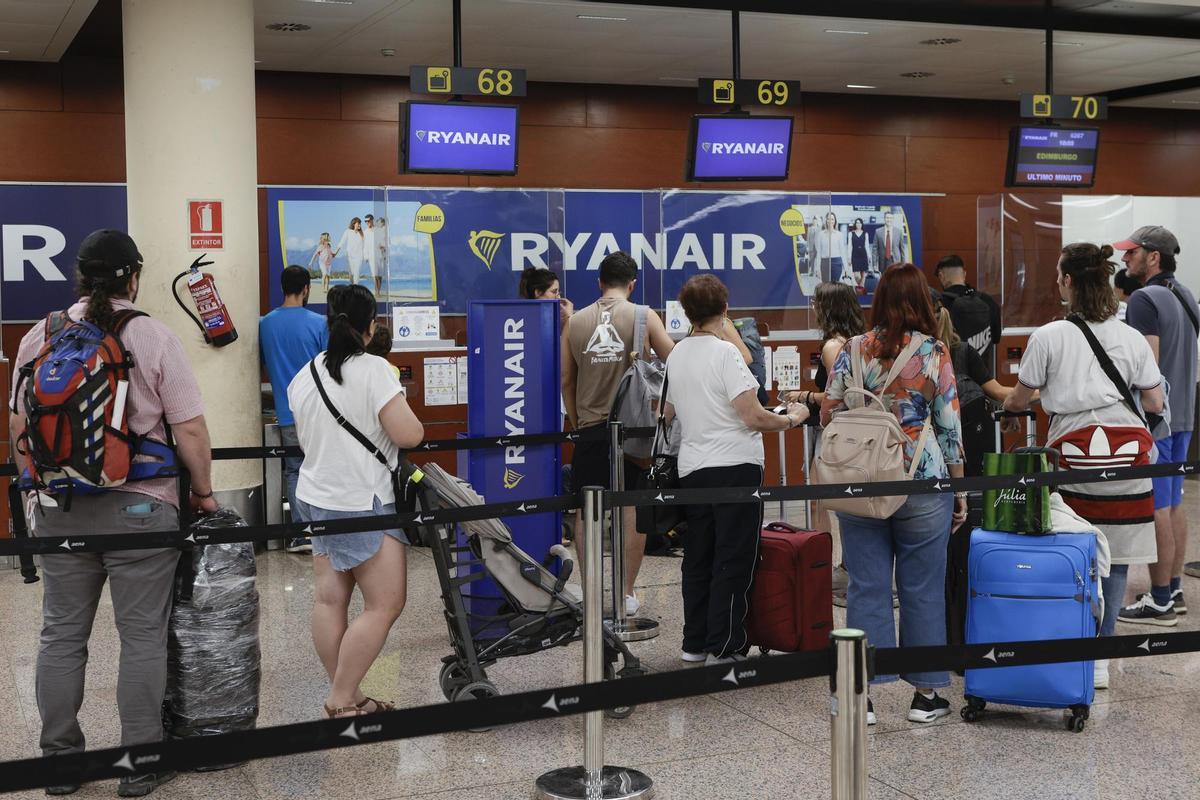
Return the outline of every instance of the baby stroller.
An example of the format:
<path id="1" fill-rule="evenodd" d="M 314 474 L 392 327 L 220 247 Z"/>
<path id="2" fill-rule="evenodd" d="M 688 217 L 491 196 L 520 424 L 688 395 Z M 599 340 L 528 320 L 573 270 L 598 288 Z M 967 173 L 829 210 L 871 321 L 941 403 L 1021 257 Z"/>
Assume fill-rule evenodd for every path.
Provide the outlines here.
<path id="1" fill-rule="evenodd" d="M 574 566 L 568 550 L 558 544 L 552 547 L 546 564 L 539 563 L 514 544 L 510 530 L 496 518 L 459 523 L 468 538 L 467 546 L 459 546 L 453 524 L 422 525 L 422 540 L 432 548 L 453 653 L 443 658 L 438 684 L 449 701 L 497 696 L 499 691 L 484 669 L 502 658 L 524 655 L 569 644 L 582 638 L 582 602 L 575 589 L 566 585 Z M 483 500 L 468 483 L 447 473 L 433 462 L 421 466 L 410 476 L 422 511 L 482 505 Z M 606 625 L 604 630 L 606 679 L 645 674 L 640 662 Z M 497 613 L 486 615 L 468 611 L 462 588 L 489 575 L 502 590 L 503 599 Z M 633 712 L 631 705 L 606 712 L 612 718 L 624 718 Z M 562 567 L 557 577 L 547 568 L 554 557 L 561 559 Z M 624 666 L 618 671 L 616 667 L 618 654 Z M 469 571 L 472 566 L 482 566 L 484 571 Z"/>

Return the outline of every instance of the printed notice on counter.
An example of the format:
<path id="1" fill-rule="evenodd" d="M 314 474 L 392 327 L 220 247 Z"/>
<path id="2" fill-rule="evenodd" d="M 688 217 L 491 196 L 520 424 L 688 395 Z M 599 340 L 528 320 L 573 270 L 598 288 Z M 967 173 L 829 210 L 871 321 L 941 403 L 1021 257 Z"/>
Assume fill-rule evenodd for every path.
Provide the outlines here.
<path id="1" fill-rule="evenodd" d="M 783 391 L 800 389 L 801 383 L 801 366 L 799 354 L 795 346 L 784 346 L 776 348 L 772 360 L 774 379 L 778 384 L 778 390 Z"/>
<path id="2" fill-rule="evenodd" d="M 457 359 L 450 357 L 424 358 L 424 402 L 426 406 L 439 406 L 454 405 L 458 403 L 458 378 Z"/>
<path id="3" fill-rule="evenodd" d="M 436 340 L 440 339 L 440 316 L 439 307 L 435 305 L 429 306 L 393 306 L 393 337 L 398 342 Z"/>
<path id="4" fill-rule="evenodd" d="M 468 358 L 464 356 L 456 359 L 457 363 L 457 402 L 464 405 L 468 403 Z"/>
<path id="5" fill-rule="evenodd" d="M 666 319 L 665 323 L 668 334 L 675 339 L 681 338 L 687 334 L 690 324 L 683 310 L 682 305 L 678 301 L 668 300 L 666 303 Z"/>

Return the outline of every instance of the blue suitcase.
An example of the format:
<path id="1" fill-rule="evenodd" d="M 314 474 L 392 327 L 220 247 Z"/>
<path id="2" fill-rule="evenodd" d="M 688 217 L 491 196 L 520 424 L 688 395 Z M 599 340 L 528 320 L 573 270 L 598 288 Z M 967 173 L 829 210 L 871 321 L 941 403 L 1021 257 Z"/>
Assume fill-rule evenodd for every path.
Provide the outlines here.
<path id="1" fill-rule="evenodd" d="M 966 643 L 976 643 L 1096 637 L 1100 612 L 1095 534 L 1057 533 L 1038 537 L 976 529 L 971 535 L 968 575 L 969 592 Z M 1066 723 L 1069 730 L 1082 731 L 1094 696 L 1094 663 L 1082 662 L 966 670 L 964 721 L 977 721 L 988 701 L 1030 707 L 1071 709 Z"/>

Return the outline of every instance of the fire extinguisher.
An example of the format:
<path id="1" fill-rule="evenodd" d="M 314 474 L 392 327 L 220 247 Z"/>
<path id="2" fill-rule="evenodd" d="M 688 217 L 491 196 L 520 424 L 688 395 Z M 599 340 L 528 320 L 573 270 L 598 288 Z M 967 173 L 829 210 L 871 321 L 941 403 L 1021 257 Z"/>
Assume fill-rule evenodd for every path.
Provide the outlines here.
<path id="1" fill-rule="evenodd" d="M 172 282 L 172 290 L 177 302 L 184 311 L 197 325 L 204 336 L 206 342 L 217 347 L 223 347 L 237 340 L 238 335 L 228 311 L 221 299 L 213 277 L 210 273 L 200 271 L 200 267 L 209 265 L 215 262 L 201 260 L 208 254 L 204 253 L 196 259 L 187 270 L 178 274 Z M 184 304 L 179 295 L 178 282 L 186 277 L 189 292 L 199 314 L 199 318 Z"/>

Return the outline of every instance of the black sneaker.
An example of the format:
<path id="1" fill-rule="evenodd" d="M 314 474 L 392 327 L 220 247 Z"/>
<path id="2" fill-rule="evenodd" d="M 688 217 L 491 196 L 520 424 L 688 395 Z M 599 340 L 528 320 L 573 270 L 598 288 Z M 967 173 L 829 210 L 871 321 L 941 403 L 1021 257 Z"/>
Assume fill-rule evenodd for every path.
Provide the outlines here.
<path id="1" fill-rule="evenodd" d="M 919 692 L 915 692 L 908 716 L 908 720 L 913 722 L 926 723 L 932 722 L 939 718 L 950 714 L 950 702 L 934 693 L 932 698 L 928 698 Z"/>
<path id="2" fill-rule="evenodd" d="M 160 786 L 178 777 L 176 771 L 152 774 L 121 777 L 118 788 L 118 797 L 142 797 L 150 794 Z"/>
<path id="3" fill-rule="evenodd" d="M 1172 599 L 1174 606 L 1175 613 L 1179 616 L 1187 614 L 1187 608 L 1182 589 L 1176 589 L 1172 594 Z"/>
<path id="4" fill-rule="evenodd" d="M 867 713 L 867 726 L 873 726 L 878 722 L 873 708 L 873 702 L 868 698 Z"/>
<path id="5" fill-rule="evenodd" d="M 310 539 L 306 537 L 301 537 L 289 540 L 286 550 L 289 553 L 311 553 L 313 549 Z"/>
<path id="6" fill-rule="evenodd" d="M 45 788 L 45 794 L 49 796 L 63 796 L 73 794 L 81 789 L 81 785 L 75 784 L 65 784 L 63 785 L 49 786 Z"/>
<path id="7" fill-rule="evenodd" d="M 1150 593 L 1142 594 L 1136 603 L 1121 609 L 1118 616 L 1118 622 L 1137 624 L 1154 625 L 1166 627 L 1175 627 L 1178 623 L 1178 617 L 1172 603 L 1168 603 L 1165 607 L 1155 604 Z"/>

